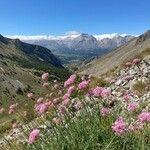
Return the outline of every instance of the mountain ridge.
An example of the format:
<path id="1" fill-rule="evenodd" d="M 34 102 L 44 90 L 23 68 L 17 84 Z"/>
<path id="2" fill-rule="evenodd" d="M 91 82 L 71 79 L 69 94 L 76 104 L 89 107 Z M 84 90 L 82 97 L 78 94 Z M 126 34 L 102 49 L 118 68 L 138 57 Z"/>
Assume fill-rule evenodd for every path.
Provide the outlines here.
<path id="1" fill-rule="evenodd" d="M 135 57 L 143 51 L 148 48 L 150 48 L 150 31 L 148 31 L 138 37 L 135 38 L 131 40 L 127 43 L 126 44 L 121 46 L 117 48 L 105 55 L 101 57 L 95 58 L 94 60 L 90 61 L 86 64 L 83 64 L 81 68 L 79 70 L 80 74 L 90 74 L 97 77 L 101 76 L 101 75 L 106 73 L 117 66 L 121 65 L 123 62 L 131 59 Z M 150 49 L 149 50 L 150 52 Z"/>
<path id="2" fill-rule="evenodd" d="M 56 39 L 48 40 L 24 40 L 24 42 L 34 44 L 43 46 L 48 48 L 49 49 L 57 56 L 61 59 L 62 59 L 64 64 L 76 61 L 82 61 L 89 58 L 106 53 L 115 48 L 125 44 L 130 40 L 134 38 L 134 36 L 127 35 L 125 36 L 118 35 L 114 35 L 110 38 L 104 38 L 100 40 L 99 40 L 95 37 L 92 35 L 86 33 L 83 33 L 72 36 L 66 36 L 66 38 L 62 38 L 55 40 Z"/>
<path id="3" fill-rule="evenodd" d="M 6 97 L 8 95 L 16 95 L 17 90 L 21 90 L 23 94 L 25 92 L 24 91 L 28 89 L 28 84 L 31 83 L 31 87 L 33 87 L 29 90 L 35 89 L 35 87 L 40 85 L 39 80 L 41 74 L 46 71 L 51 73 L 51 79 L 53 79 L 64 80 L 68 73 L 68 70 L 63 67 L 59 59 L 53 55 L 49 49 L 40 46 L 29 44 L 27 44 L 23 42 L 18 39 L 11 39 L 4 37 L 0 34 L 0 92 L 2 97 Z"/>

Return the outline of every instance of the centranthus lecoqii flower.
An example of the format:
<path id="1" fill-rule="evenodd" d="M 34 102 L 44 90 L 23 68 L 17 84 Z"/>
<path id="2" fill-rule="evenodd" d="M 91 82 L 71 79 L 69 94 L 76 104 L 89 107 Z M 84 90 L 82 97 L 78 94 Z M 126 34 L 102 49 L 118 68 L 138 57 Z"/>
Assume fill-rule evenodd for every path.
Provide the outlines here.
<path id="1" fill-rule="evenodd" d="M 144 123 L 145 122 L 150 122 L 150 112 L 142 112 L 142 113 L 138 115 L 138 119 L 139 121 Z"/>
<path id="2" fill-rule="evenodd" d="M 38 138 L 39 140 L 40 134 L 40 130 L 38 129 L 34 129 L 34 131 L 33 129 L 29 135 L 28 143 L 31 144 L 37 140 Z"/>
<path id="3" fill-rule="evenodd" d="M 120 117 L 113 123 L 112 128 L 113 132 L 117 135 L 122 135 L 126 133 L 127 129 L 127 125 L 123 118 L 121 117 Z"/>

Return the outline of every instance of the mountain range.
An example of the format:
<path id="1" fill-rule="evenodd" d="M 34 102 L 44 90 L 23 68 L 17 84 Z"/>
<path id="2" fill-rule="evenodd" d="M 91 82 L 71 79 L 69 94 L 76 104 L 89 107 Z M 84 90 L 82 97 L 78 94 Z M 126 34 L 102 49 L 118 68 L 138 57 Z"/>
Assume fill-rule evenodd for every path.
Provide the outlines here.
<path id="1" fill-rule="evenodd" d="M 97 35 L 95 35 L 95 36 L 84 33 L 79 34 L 78 32 L 78 34 L 57 38 L 48 38 L 48 37 L 44 39 L 22 39 L 23 41 L 27 43 L 39 45 L 45 47 L 49 49 L 57 56 L 61 59 L 63 63 L 72 63 L 76 62 L 81 61 L 81 62 L 94 56 L 98 56 L 108 52 L 113 49 L 120 46 L 125 44 L 130 40 L 134 38 L 134 36 L 130 35 L 123 35 L 115 34 L 111 37 L 103 37 L 103 38 Z"/>
<path id="2" fill-rule="evenodd" d="M 96 58 L 88 62 L 83 63 L 81 68 L 79 70 L 80 74 L 90 74 L 97 77 L 101 76 L 101 75 L 106 73 L 111 70 L 120 65 L 124 62 L 129 61 L 135 57 L 139 57 L 139 56 L 144 50 L 144 54 L 146 51 L 146 55 L 150 55 L 150 30 L 148 30 L 148 31 L 141 35 L 131 40 L 124 45 L 121 46 L 113 50 L 109 53 L 102 56 Z"/>

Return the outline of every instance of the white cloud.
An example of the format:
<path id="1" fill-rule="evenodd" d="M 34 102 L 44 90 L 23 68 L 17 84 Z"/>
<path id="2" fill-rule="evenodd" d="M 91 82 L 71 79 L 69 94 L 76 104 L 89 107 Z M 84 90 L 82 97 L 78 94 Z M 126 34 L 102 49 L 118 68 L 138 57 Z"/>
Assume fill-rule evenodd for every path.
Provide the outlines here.
<path id="1" fill-rule="evenodd" d="M 70 39 L 70 40 L 75 38 L 79 36 L 80 35 L 82 34 L 76 31 L 69 31 L 67 32 L 63 35 L 58 36 L 52 35 L 35 35 L 31 36 L 21 35 L 6 35 L 6 37 L 14 39 L 19 39 L 24 41 L 31 40 L 61 40 Z M 97 40 L 101 40 L 105 38 L 112 38 L 118 36 L 119 36 L 119 35 L 124 37 L 125 36 L 130 34 L 123 34 L 113 33 L 111 34 L 99 34 L 93 35 Z M 132 36 L 136 36 L 138 35 L 134 35 Z"/>
<path id="2" fill-rule="evenodd" d="M 63 35 L 58 36 L 50 35 L 35 35 L 31 36 L 21 35 L 6 35 L 6 37 L 14 39 L 19 39 L 24 41 L 31 40 L 61 40 L 69 38 L 71 39 L 75 38 L 80 35 L 80 33 L 76 31 L 69 31 L 67 32 Z"/>
<path id="3" fill-rule="evenodd" d="M 98 35 L 93 35 L 97 40 L 101 40 L 107 38 L 111 39 L 115 37 L 120 36 L 124 37 L 128 35 L 129 35 L 131 34 L 122 33 L 124 34 L 113 33 L 111 34 L 98 34 L 100 35 L 96 34 Z M 133 36 L 137 37 L 139 35 L 130 35 Z"/>

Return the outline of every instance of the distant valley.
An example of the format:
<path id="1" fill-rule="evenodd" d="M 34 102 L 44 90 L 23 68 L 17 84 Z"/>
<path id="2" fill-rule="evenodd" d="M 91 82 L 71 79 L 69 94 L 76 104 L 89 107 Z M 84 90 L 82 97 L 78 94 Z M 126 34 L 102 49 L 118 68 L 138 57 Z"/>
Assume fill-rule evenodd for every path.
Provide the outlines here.
<path id="1" fill-rule="evenodd" d="M 77 63 L 82 62 L 88 59 L 99 56 L 108 52 L 112 50 L 113 49 L 125 44 L 129 41 L 135 37 L 131 35 L 123 35 L 115 34 L 110 37 L 104 36 L 106 37 L 103 37 L 96 35 L 95 36 L 84 33 L 79 33 L 77 34 L 67 35 L 63 37 L 55 38 L 50 38 L 48 35 L 47 38 L 42 39 L 26 39 L 22 38 L 20 39 L 27 43 L 39 45 L 47 48 L 51 50 L 55 55 L 59 57 L 63 64 Z M 16 36 L 12 37 L 15 38 L 15 37 Z"/>

